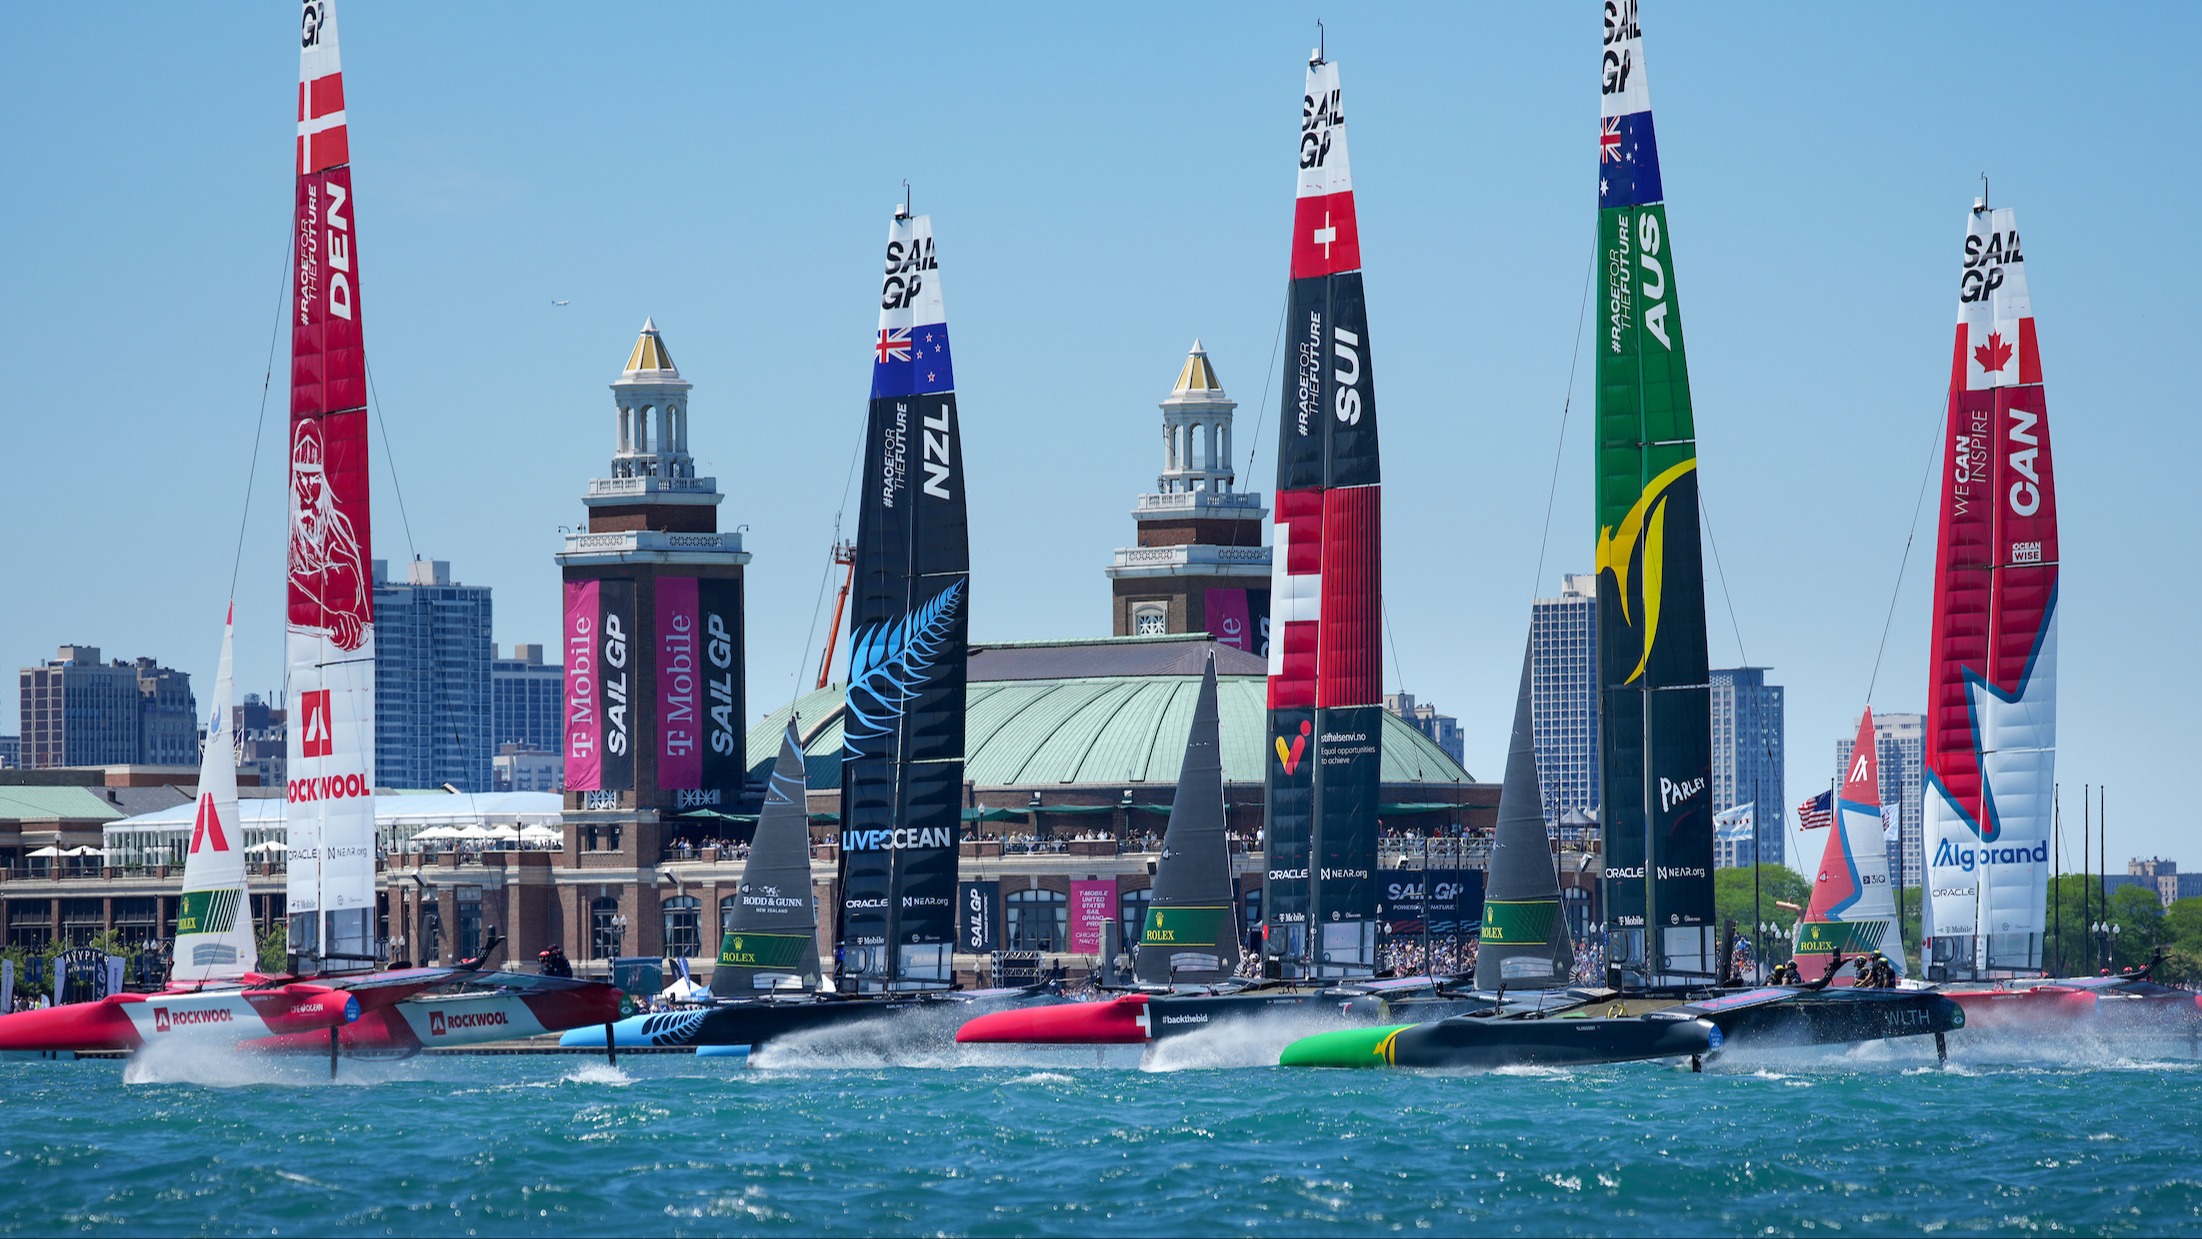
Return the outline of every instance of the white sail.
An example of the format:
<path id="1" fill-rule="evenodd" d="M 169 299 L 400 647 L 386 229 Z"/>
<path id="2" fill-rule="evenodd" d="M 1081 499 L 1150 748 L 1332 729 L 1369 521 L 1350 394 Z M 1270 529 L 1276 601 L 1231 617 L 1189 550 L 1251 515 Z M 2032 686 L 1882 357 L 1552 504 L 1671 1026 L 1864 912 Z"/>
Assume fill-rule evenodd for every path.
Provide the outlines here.
<path id="1" fill-rule="evenodd" d="M 184 983 L 235 980 L 257 968 L 257 945 L 246 887 L 246 873 L 237 796 L 236 750 L 232 716 L 234 605 L 226 618 L 209 724 L 200 769 L 196 810 L 184 869 L 183 894 L 179 905 L 171 981 Z"/>

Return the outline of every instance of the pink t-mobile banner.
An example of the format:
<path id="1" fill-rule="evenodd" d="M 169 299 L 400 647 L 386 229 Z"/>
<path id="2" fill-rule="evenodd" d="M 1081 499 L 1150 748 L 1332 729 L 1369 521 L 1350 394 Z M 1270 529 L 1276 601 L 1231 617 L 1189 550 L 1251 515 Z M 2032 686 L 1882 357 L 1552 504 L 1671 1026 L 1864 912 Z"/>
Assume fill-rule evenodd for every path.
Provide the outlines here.
<path id="1" fill-rule="evenodd" d="M 600 691 L 595 652 L 598 622 L 598 583 L 594 581 L 568 581 L 564 587 L 563 657 L 565 665 L 565 717 L 564 784 L 568 790 L 598 790 L 601 786 L 602 762 L 602 721 Z"/>
<path id="2" fill-rule="evenodd" d="M 702 761 L 700 695 L 702 682 L 697 658 L 700 623 L 698 583 L 695 577 L 658 577 L 655 582 L 655 625 L 656 629 L 658 786 L 669 789 L 698 789 L 701 785 Z"/>
<path id="3" fill-rule="evenodd" d="M 1075 880 L 1071 883 L 1070 906 L 1070 942 L 1072 954 L 1098 954 L 1101 950 L 1103 926 L 1117 915 L 1117 889 L 1114 880 Z"/>
<path id="4" fill-rule="evenodd" d="M 1242 589 L 1210 589 L 1205 591 L 1204 604 L 1207 631 L 1220 643 L 1248 652 L 1253 652 L 1254 643 L 1250 629 L 1250 618 L 1247 591 Z"/>

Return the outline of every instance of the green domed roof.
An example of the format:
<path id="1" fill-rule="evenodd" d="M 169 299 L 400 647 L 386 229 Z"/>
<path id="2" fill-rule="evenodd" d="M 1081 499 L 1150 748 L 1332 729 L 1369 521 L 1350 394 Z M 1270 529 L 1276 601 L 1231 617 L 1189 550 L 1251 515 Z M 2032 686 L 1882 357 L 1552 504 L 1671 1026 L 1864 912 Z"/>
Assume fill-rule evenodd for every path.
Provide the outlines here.
<path id="1" fill-rule="evenodd" d="M 1201 676 L 1182 672 L 1190 653 L 1205 653 L 1208 641 L 1178 637 L 989 647 L 974 654 L 968 691 L 966 778 L 982 789 L 1007 787 L 1175 785 Z M 1263 748 L 1266 742 L 1266 679 L 1254 674 L 1218 674 L 1223 771 L 1227 783 L 1260 785 L 1264 780 Z M 1383 718 L 1382 783 L 1462 786 L 1476 780 L 1424 735 L 1388 711 Z M 844 688 L 836 684 L 803 697 L 792 706 L 800 718 L 811 788 L 822 790 L 838 787 Z M 748 759 L 753 773 L 774 759 L 791 707 L 783 706 L 766 716 L 748 735 Z M 1082 662 L 1126 673 L 1022 677 L 1034 670 L 1068 670 Z M 1219 651 L 1219 668 L 1249 669 L 1254 659 L 1225 647 Z M 997 670 L 1020 678 L 983 678 Z"/>

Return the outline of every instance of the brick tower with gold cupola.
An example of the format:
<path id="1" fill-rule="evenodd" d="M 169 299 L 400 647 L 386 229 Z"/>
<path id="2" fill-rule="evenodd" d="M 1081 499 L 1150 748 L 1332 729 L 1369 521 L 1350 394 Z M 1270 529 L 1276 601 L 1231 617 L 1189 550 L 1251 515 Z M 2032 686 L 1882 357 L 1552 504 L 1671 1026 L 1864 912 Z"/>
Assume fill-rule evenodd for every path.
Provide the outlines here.
<path id="1" fill-rule="evenodd" d="M 1267 515 L 1260 493 L 1237 490 L 1232 462 L 1232 421 L 1236 405 L 1225 392 L 1201 343 L 1195 340 L 1169 396 L 1162 401 L 1164 454 L 1157 490 L 1139 496 L 1134 509 L 1137 545 L 1117 550 L 1106 572 L 1111 582 L 1113 631 L 1117 636 L 1207 632 L 1223 643 L 1266 657 L 1271 550 L 1262 541 Z"/>

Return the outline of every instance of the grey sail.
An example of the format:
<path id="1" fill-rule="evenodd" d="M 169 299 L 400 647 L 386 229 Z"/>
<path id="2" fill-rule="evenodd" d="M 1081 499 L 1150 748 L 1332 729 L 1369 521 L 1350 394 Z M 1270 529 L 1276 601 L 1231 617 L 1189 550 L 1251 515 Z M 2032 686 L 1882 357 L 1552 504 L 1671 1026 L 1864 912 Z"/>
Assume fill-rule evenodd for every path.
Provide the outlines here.
<path id="1" fill-rule="evenodd" d="M 712 980 L 712 993 L 723 998 L 754 996 L 798 978 L 805 988 L 815 988 L 821 978 L 815 903 L 812 894 L 805 766 L 795 720 L 791 719 L 773 769 L 734 905 L 725 917 L 720 948 Z"/>
<path id="2" fill-rule="evenodd" d="M 1232 893 L 1220 754 L 1216 672 L 1211 651 L 1204 672 L 1154 882 L 1151 901 L 1136 954 L 1135 977 L 1142 984 L 1199 984 L 1223 980 L 1235 974 L 1240 949 Z"/>
<path id="3" fill-rule="evenodd" d="M 1561 914 L 1557 866 L 1543 817 L 1534 741 L 1530 654 L 1526 648 L 1498 811 L 1494 843 L 1489 862 L 1484 917 L 1474 982 L 1482 990 L 1562 987 L 1569 983 L 1574 963 L 1571 941 Z"/>

